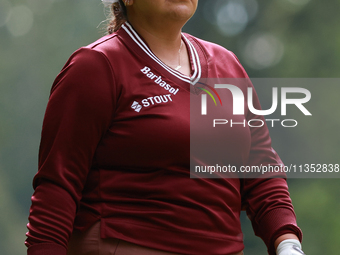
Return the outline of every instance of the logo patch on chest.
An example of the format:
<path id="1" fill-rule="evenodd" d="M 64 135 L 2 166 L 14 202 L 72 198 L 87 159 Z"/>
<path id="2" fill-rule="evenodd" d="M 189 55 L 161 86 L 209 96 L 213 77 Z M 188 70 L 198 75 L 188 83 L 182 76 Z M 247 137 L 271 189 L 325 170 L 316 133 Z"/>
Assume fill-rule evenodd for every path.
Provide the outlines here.
<path id="1" fill-rule="evenodd" d="M 148 107 L 160 104 L 163 104 L 168 103 L 173 101 L 171 97 L 171 94 L 165 94 L 167 95 L 163 95 L 151 96 L 147 98 L 141 100 L 141 105 L 139 102 L 135 101 L 132 103 L 131 108 L 135 110 L 136 112 L 140 112 L 143 107 Z"/>
<path id="2" fill-rule="evenodd" d="M 134 101 L 131 106 L 131 108 L 135 110 L 137 112 L 141 112 L 139 111 L 143 108 L 142 107 L 137 101 Z"/>

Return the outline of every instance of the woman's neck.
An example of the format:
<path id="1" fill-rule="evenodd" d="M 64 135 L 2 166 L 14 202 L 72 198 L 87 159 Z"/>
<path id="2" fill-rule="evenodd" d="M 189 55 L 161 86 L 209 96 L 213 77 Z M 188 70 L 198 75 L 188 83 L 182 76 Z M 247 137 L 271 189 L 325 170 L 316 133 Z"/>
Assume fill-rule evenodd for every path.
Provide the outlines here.
<path id="1" fill-rule="evenodd" d="M 161 48 L 168 51 L 177 51 L 180 46 L 181 42 L 181 30 L 182 26 L 181 25 L 168 22 L 167 24 L 159 20 L 150 20 L 140 19 L 134 15 L 128 18 L 130 23 L 134 28 L 143 38 L 148 44 L 151 49 L 154 50 Z"/>
<path id="2" fill-rule="evenodd" d="M 152 23 L 145 21 L 146 22 L 137 21 L 132 18 L 128 21 L 134 28 L 142 37 L 146 42 L 155 55 L 160 59 L 166 64 L 174 69 L 178 68 L 178 66 L 182 66 L 178 70 L 184 74 L 190 76 L 190 71 L 189 58 L 187 50 L 181 38 L 181 25 L 175 23 L 169 24 Z"/>

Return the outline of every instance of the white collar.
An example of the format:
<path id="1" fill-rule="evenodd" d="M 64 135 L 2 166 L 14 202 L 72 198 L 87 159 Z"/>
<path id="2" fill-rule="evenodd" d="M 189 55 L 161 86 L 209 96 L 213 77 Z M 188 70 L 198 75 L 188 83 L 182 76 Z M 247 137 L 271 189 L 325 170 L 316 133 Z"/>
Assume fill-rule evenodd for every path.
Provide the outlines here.
<path id="1" fill-rule="evenodd" d="M 193 66 L 194 72 L 192 76 L 190 77 L 181 73 L 178 71 L 173 69 L 168 66 L 157 57 L 151 50 L 138 34 L 128 22 L 125 22 L 122 26 L 122 27 L 126 32 L 133 40 L 147 55 L 168 72 L 170 73 L 181 80 L 191 84 L 195 85 L 201 77 L 201 66 L 199 57 L 197 52 L 195 48 L 188 38 L 182 33 L 182 37 L 185 41 L 185 42 L 189 47 L 189 53 L 193 62 Z"/>

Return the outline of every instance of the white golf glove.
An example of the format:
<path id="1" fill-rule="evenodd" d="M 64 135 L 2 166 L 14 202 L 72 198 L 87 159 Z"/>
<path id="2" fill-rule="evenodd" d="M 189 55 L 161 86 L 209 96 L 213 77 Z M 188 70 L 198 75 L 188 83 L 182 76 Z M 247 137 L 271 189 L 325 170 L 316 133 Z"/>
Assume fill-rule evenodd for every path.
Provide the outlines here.
<path id="1" fill-rule="evenodd" d="M 276 250 L 276 254 L 279 255 L 305 255 L 305 254 L 301 249 L 301 244 L 298 240 L 294 239 L 286 239 L 279 244 Z"/>

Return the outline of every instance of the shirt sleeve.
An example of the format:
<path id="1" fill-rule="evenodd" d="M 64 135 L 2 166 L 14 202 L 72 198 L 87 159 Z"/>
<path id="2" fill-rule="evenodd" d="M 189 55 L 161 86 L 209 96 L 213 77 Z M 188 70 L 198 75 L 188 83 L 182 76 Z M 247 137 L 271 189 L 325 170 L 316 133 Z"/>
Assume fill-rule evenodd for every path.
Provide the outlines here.
<path id="1" fill-rule="evenodd" d="M 54 82 L 44 118 L 39 153 L 39 169 L 33 180 L 33 187 L 35 191 L 32 197 L 32 203 L 30 211 L 26 244 L 29 255 L 49 254 L 54 255 L 66 255 L 68 241 L 73 229 L 73 223 L 82 192 L 92 161 L 97 145 L 110 125 L 115 107 L 113 73 L 109 62 L 104 54 L 89 48 L 81 48 L 72 55 Z"/>
<path id="2" fill-rule="evenodd" d="M 280 236 L 287 233 L 294 233 L 301 241 L 302 237 L 302 233 L 297 225 L 294 210 L 286 181 L 286 176 L 283 172 L 263 174 L 262 177 L 260 173 L 256 178 L 246 178 L 242 180 L 242 200 L 244 209 L 246 209 L 248 217 L 250 218 L 255 234 L 263 239 L 268 249 L 269 255 L 275 255 L 274 242 Z M 266 124 L 262 127 L 250 127 L 251 137 L 251 147 L 247 166 L 284 166 L 278 155 L 272 147 L 268 128 Z M 261 109 L 259 101 L 253 86 L 253 102 L 255 109 Z M 255 115 L 248 110 L 247 119 L 261 119 L 265 123 L 264 116 Z"/>

